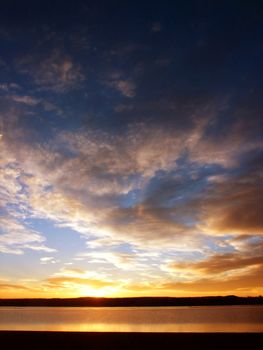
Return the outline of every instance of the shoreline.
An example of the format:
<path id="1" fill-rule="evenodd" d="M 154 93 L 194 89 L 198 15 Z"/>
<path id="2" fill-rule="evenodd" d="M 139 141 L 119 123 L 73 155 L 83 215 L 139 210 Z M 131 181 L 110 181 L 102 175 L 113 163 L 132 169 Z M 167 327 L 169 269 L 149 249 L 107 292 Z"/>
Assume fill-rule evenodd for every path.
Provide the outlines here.
<path id="1" fill-rule="evenodd" d="M 17 348 L 28 349 L 75 349 L 79 350 L 84 349 L 92 349 L 101 350 L 112 349 L 116 350 L 121 349 L 154 349 L 152 348 L 163 349 L 219 349 L 240 348 L 248 349 L 257 344 L 262 344 L 263 340 L 263 333 L 166 333 L 146 333 L 86 332 L 28 331 L 0 331 L 0 340 L 1 346 L 5 346 L 6 349 L 13 349 Z"/>
<path id="2" fill-rule="evenodd" d="M 263 296 L 253 297 L 240 297 L 233 295 L 227 296 L 214 296 L 192 297 L 131 297 L 109 298 L 103 297 L 99 298 L 91 297 L 69 298 L 37 298 L 15 299 L 8 299 L 0 298 L 0 307 L 4 306 L 41 307 L 41 306 L 48 307 L 133 307 L 148 307 L 185 306 L 238 306 L 245 305 L 254 306 L 263 305 Z"/>

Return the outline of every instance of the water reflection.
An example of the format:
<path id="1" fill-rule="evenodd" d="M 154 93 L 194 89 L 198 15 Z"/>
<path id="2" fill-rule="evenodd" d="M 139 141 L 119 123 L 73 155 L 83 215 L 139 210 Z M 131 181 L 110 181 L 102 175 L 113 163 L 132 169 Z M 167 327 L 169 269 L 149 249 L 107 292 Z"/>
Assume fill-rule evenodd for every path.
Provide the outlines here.
<path id="1" fill-rule="evenodd" d="M 134 308 L 130 307 L 120 308 L 62 308 L 29 307 L 25 308 L 19 307 L 6 307 L 0 308 L 0 330 L 70 331 L 114 332 L 263 332 L 263 306 L 241 306 L 228 307 L 164 307 L 152 308 L 146 307 Z"/>

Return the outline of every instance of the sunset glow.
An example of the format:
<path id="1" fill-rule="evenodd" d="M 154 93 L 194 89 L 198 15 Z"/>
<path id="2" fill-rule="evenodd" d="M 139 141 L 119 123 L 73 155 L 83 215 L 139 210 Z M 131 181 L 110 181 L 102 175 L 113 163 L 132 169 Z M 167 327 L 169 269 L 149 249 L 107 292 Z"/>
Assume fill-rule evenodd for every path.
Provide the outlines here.
<path id="1" fill-rule="evenodd" d="M 262 53 L 262 11 L 252 2 L 236 7 L 236 2 L 227 2 L 226 8 L 215 5 L 205 7 L 194 1 L 191 7 L 183 2 L 126 1 L 93 1 L 55 2 L 21 1 L 0 3 L 0 298 L 106 296 L 187 296 L 226 295 L 255 296 L 263 294 L 263 202 Z"/>

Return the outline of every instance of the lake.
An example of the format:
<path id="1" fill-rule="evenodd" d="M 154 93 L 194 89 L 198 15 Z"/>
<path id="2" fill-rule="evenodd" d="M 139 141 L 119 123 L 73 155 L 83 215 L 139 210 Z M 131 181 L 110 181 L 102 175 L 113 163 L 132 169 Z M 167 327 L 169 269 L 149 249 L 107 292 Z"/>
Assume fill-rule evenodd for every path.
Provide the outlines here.
<path id="1" fill-rule="evenodd" d="M 24 330 L 47 331 L 69 331 L 92 332 L 263 332 L 263 306 L 211 306 L 189 307 L 0 307 L 0 330 Z"/>

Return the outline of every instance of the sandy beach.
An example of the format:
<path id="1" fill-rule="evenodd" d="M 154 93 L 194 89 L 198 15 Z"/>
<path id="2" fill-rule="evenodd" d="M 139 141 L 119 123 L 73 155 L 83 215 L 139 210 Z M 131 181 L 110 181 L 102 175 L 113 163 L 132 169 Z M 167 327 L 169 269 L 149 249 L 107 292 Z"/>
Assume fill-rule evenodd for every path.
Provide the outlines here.
<path id="1" fill-rule="evenodd" d="M 46 332 L 0 331 L 0 343 L 2 349 L 43 349 L 47 350 L 52 349 L 86 349 L 107 350 L 112 349 L 116 350 L 121 349 L 187 349 L 250 349 L 255 349 L 262 344 L 263 338 L 263 333 L 113 333 L 83 332 Z"/>

